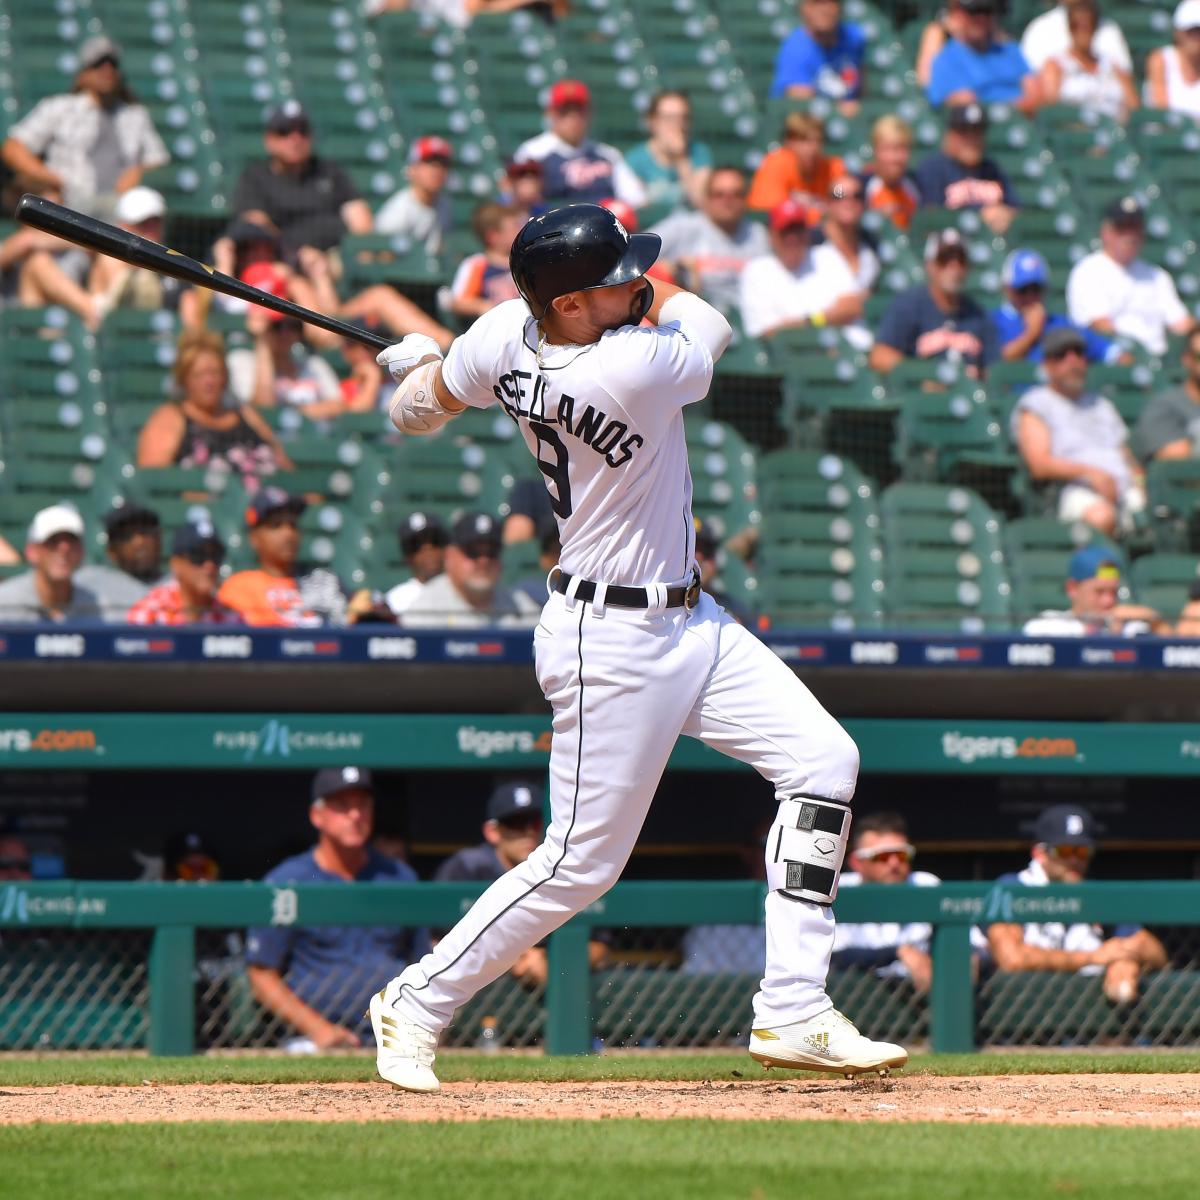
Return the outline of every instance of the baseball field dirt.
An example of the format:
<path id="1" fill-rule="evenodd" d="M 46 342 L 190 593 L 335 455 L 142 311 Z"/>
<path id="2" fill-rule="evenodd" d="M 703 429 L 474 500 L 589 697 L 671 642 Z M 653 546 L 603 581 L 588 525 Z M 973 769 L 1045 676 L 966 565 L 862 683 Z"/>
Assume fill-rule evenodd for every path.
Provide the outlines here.
<path id="1" fill-rule="evenodd" d="M 576 1119 L 642 1118 L 659 1119 L 902 1121 L 1200 1128 L 1200 1074 L 1135 1074 L 941 1077 L 918 1072 L 850 1081 L 758 1072 L 754 1078 L 691 1081 L 455 1082 L 432 1097 L 401 1093 L 381 1083 L 169 1084 L 149 1083 L 131 1086 L 87 1086 L 5 1087 L 0 1090 L 0 1124 L 234 1121 L 479 1121 L 493 1118 Z"/>

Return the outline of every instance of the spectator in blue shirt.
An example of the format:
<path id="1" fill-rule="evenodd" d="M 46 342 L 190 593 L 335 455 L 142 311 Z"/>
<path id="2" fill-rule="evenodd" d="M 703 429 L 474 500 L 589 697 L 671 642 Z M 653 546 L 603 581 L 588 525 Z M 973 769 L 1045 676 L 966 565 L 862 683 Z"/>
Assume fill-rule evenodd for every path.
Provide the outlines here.
<path id="1" fill-rule="evenodd" d="M 1039 106 L 1038 80 L 1017 45 L 997 36 L 996 16 L 998 0 L 954 0 L 950 8 L 961 19 L 957 27 L 961 32 L 948 42 L 933 61 L 928 92 L 929 101 L 936 106 L 950 104 L 1008 102 L 1028 116 Z"/>
<path id="2" fill-rule="evenodd" d="M 484 842 L 459 851 L 442 863 L 433 877 L 440 882 L 493 882 L 524 861 L 541 842 L 543 835 L 543 790 L 533 783 L 516 782 L 499 785 L 488 799 L 482 831 Z M 511 967 L 511 974 L 521 982 L 536 987 L 544 986 L 547 976 L 547 960 L 545 944 L 539 944 L 524 952 Z M 605 938 L 596 936 L 602 932 L 595 930 L 589 944 L 589 960 L 593 967 L 600 966 L 609 951 Z"/>
<path id="3" fill-rule="evenodd" d="M 250 929 L 246 951 L 248 978 L 254 997 L 267 1009 L 295 1028 L 303 1038 L 293 1047 L 311 1050 L 358 1046 L 362 1041 L 362 1016 L 372 993 L 429 950 L 427 931 L 380 924 L 376 926 L 319 926 L 275 925 Z M 319 836 L 313 849 L 283 861 L 263 878 L 276 886 L 311 883 L 344 884 L 359 882 L 415 883 L 418 878 L 410 866 L 381 854 L 370 846 L 374 820 L 375 792 L 370 771 L 363 768 L 347 767 L 320 770 L 313 779 L 310 819 Z"/>
<path id="4" fill-rule="evenodd" d="M 863 72 L 866 36 L 857 25 L 841 21 L 841 0 L 803 0 L 800 9 L 802 24 L 781 44 L 771 96 L 805 99 L 818 95 L 838 101 L 844 115 L 853 115 L 858 109 L 857 101 L 863 90 Z"/>
<path id="5" fill-rule="evenodd" d="M 1065 315 L 1048 313 L 1044 303 L 1044 294 L 1049 278 L 1049 267 L 1043 255 L 1028 249 L 1017 249 L 1009 254 L 1002 269 L 1005 303 L 991 313 L 1001 358 L 1010 361 L 1022 360 L 1042 362 L 1042 341 L 1045 334 L 1056 328 L 1076 328 Z M 1089 361 L 1107 363 L 1132 361 L 1119 344 L 1089 329 L 1080 329 Z"/>
<path id="6" fill-rule="evenodd" d="M 991 231 L 1001 236 L 1008 230 L 1019 202 L 1006 173 L 984 153 L 988 121 L 986 110 L 977 102 L 952 106 L 948 111 L 942 149 L 931 154 L 920 163 L 915 173 L 922 207 L 937 207 L 952 210 L 974 208 Z"/>
<path id="7" fill-rule="evenodd" d="M 871 368 L 883 375 L 893 370 L 906 358 L 950 358 L 965 363 L 969 374 L 979 378 L 987 364 L 996 357 L 994 328 L 986 312 L 965 293 L 968 271 L 968 253 L 961 234 L 953 228 L 930 234 L 925 247 L 926 282 L 897 295 L 883 315 L 868 361 Z"/>

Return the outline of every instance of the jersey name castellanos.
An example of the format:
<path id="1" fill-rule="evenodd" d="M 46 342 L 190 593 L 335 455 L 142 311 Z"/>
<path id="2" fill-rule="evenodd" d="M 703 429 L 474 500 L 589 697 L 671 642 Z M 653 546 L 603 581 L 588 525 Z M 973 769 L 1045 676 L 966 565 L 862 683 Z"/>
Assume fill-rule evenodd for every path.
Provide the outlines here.
<path id="1" fill-rule="evenodd" d="M 546 482 L 560 532 L 562 570 L 594 581 L 632 586 L 685 581 L 693 564 L 692 484 L 687 459 L 682 408 L 708 394 L 714 363 L 707 347 L 678 326 L 628 326 L 606 333 L 593 346 L 544 345 L 539 366 L 537 325 L 522 299 L 498 304 L 453 343 L 441 370 L 450 394 L 471 407 L 485 409 L 498 404 L 515 421 Z"/>

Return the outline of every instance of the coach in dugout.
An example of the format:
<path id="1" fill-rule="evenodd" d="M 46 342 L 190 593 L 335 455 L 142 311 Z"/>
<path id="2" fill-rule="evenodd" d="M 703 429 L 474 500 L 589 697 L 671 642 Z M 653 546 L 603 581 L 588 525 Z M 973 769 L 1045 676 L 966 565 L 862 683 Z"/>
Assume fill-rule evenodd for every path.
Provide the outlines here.
<path id="1" fill-rule="evenodd" d="M 363 1012 L 370 996 L 410 962 L 416 961 L 429 950 L 427 931 L 393 926 L 274 926 L 251 928 L 246 945 L 247 974 L 254 997 L 268 1010 L 297 1030 L 301 1037 L 287 1046 L 295 1053 L 359 1045 Z M 338 885 L 360 882 L 415 883 L 418 877 L 409 865 L 381 854 L 371 847 L 376 795 L 370 770 L 350 766 L 320 770 L 313 779 L 309 818 L 319 837 L 314 848 L 281 862 L 264 876 L 264 881 L 278 886 L 313 883 Z"/>
<path id="2" fill-rule="evenodd" d="M 1164 967 L 1168 955 L 1158 938 L 1144 928 L 1132 925 L 1119 926 L 1109 938 L 1097 924 L 1046 922 L 1022 924 L 998 923 L 987 927 L 987 939 L 996 966 L 1001 972 L 1034 971 L 1103 973 L 1104 995 L 1115 1004 L 1132 1003 L 1137 997 L 1141 972 Z M 1086 809 L 1068 805 L 1057 805 L 1043 811 L 1036 820 L 1030 864 L 1021 872 L 1001 877 L 998 882 L 1017 885 L 1076 884 L 1084 881 L 1095 849 L 1094 824 Z"/>

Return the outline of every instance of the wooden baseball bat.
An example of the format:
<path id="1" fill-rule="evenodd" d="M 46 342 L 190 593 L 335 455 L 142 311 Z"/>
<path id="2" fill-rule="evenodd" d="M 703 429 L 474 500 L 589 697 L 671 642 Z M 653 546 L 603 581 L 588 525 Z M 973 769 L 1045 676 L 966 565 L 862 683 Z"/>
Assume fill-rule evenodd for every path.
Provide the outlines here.
<path id="1" fill-rule="evenodd" d="M 17 204 L 15 215 L 20 222 L 76 244 L 147 270 L 244 300 L 379 350 L 393 344 L 391 340 L 315 311 L 247 284 L 214 268 L 138 235 L 33 194 L 24 194 Z"/>

